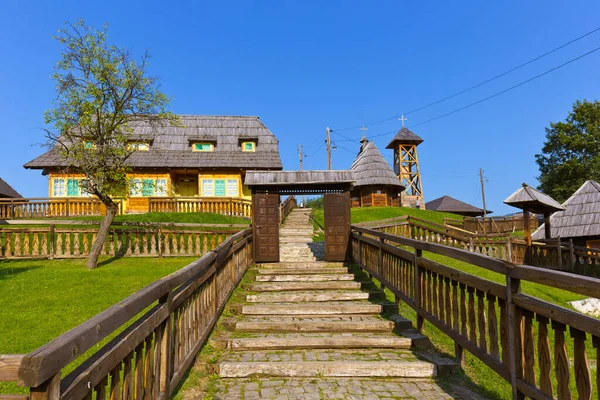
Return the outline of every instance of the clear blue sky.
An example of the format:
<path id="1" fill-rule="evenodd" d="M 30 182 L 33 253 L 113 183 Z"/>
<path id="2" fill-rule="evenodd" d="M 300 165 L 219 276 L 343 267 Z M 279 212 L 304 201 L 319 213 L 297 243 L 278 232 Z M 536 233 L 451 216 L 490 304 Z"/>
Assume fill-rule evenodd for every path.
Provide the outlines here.
<path id="1" fill-rule="evenodd" d="M 0 132 L 2 143 L 0 175 L 26 197 L 47 197 L 46 178 L 38 171 L 25 170 L 21 165 L 45 151 L 35 145 L 43 141 L 43 112 L 51 106 L 55 91 L 50 76 L 62 48 L 51 37 L 65 22 L 84 18 L 89 25 L 109 24 L 109 42 L 141 52 L 148 49 L 152 56 L 152 73 L 161 77 L 163 91 L 172 98 L 172 111 L 177 113 L 217 115 L 258 115 L 278 138 L 285 169 L 298 168 L 297 144 L 304 144 L 307 155 L 305 169 L 326 169 L 326 151 L 321 146 L 327 125 L 335 130 L 380 120 L 435 101 L 511 68 L 600 26 L 600 1 L 477 1 L 461 2 L 385 1 L 379 2 L 337 1 L 174 1 L 37 1 L 5 0 L 0 3 Z M 478 168 L 485 170 L 488 207 L 500 214 L 516 211 L 501 202 L 524 182 L 537 185 L 534 155 L 540 151 L 549 121 L 564 120 L 576 99 L 600 99 L 600 51 L 544 77 L 482 104 L 412 129 L 426 141 L 418 147 L 426 201 L 447 194 L 481 207 Z M 408 115 L 408 127 L 498 92 L 599 46 L 599 32 L 501 79 L 436 106 Z M 359 146 L 333 133 L 338 149 L 333 156 L 334 169 L 348 169 Z M 401 122 L 394 120 L 369 127 L 368 136 L 398 130 Z M 384 149 L 392 135 L 373 139 L 391 163 L 391 151 Z M 362 133 L 357 129 L 340 132 L 357 140 Z"/>

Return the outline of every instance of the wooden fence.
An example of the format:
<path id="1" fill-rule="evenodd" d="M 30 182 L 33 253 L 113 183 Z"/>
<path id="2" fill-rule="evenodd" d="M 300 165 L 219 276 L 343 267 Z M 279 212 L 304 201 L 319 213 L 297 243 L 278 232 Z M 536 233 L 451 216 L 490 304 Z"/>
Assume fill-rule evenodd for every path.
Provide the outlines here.
<path id="1" fill-rule="evenodd" d="M 44 218 L 78 216 L 96 216 L 105 214 L 105 207 L 99 200 L 91 198 L 22 198 L 18 199 L 0 199 L 0 219 Z M 115 199 L 119 207 L 119 215 L 123 212 L 124 199 Z"/>
<path id="2" fill-rule="evenodd" d="M 511 217 L 488 217 L 484 218 L 464 217 L 462 224 L 458 220 L 452 219 L 445 219 L 444 222 L 450 225 L 459 227 L 468 231 L 479 233 L 504 233 L 524 230 L 524 220 L 522 215 L 518 215 Z M 538 228 L 540 224 L 538 219 L 532 216 L 529 219 L 529 223 L 530 229 L 534 230 Z"/>
<path id="3" fill-rule="evenodd" d="M 156 229 L 122 229 L 112 228 L 109 233 L 100 255 L 110 256 L 145 257 L 200 256 L 224 242 L 229 237 L 240 230 L 203 230 L 165 229 L 160 227 Z M 97 229 L 83 228 L 57 228 L 53 225 L 43 228 L 0 228 L 0 259 L 49 258 L 84 258 L 88 256 L 97 233 Z"/>
<path id="4" fill-rule="evenodd" d="M 209 335 L 222 311 L 229 296 L 253 261 L 251 229 L 247 229 L 227 239 L 216 248 L 182 269 L 153 283 L 42 347 L 26 355 L 0 355 L 0 381 L 14 382 L 30 389 L 30 395 L 0 395 L 0 400 L 37 400 L 124 399 L 168 399 L 182 379 Z M 120 332 L 99 350 L 84 360 L 68 375 L 61 377 L 61 370 L 107 337 Z M 127 327 L 119 332 L 122 325 Z"/>
<path id="5" fill-rule="evenodd" d="M 251 217 L 252 201 L 239 198 L 225 198 L 203 197 L 151 197 L 149 200 L 149 212 L 208 212 L 234 216 Z"/>
<path id="6" fill-rule="evenodd" d="M 288 196 L 280 205 L 280 224 L 282 224 L 284 220 L 289 214 L 293 209 L 297 207 L 297 200 L 295 196 Z"/>
<path id="7" fill-rule="evenodd" d="M 425 319 L 455 341 L 456 359 L 463 361 L 463 351 L 467 350 L 511 384 L 514 399 L 522 399 L 526 396 L 535 399 L 571 399 L 573 395 L 580 399 L 589 399 L 600 391 L 600 373 L 591 374 L 589 358 L 600 360 L 600 320 L 527 295 L 521 291 L 521 280 L 596 298 L 600 298 L 600 279 L 585 277 L 563 272 L 515 264 L 465 250 L 393 235 L 354 226 L 351 231 L 351 251 L 354 262 L 377 279 L 399 299 L 417 312 L 417 328 L 421 329 Z M 504 275 L 505 284 L 496 283 L 425 258 L 424 251 L 449 257 Z"/>
<path id="8" fill-rule="evenodd" d="M 583 247 L 575 246 L 570 242 L 563 242 L 560 238 L 547 240 L 540 242 L 535 242 L 529 247 L 524 239 L 513 237 L 508 234 L 472 234 L 448 225 L 440 225 L 413 217 L 408 216 L 400 220 L 381 225 L 371 224 L 373 229 L 390 234 L 437 244 L 441 244 L 497 258 L 517 264 L 523 264 L 575 273 L 589 276 L 600 277 L 600 249 L 591 249 Z"/>

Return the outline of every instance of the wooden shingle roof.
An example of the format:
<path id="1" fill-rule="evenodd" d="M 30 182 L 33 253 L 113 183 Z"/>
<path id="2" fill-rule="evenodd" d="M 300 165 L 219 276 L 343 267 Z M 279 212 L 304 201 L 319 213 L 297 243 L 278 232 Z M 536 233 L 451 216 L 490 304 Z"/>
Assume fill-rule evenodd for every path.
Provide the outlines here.
<path id="1" fill-rule="evenodd" d="M 258 117 L 236 116 L 204 116 L 180 115 L 180 126 L 174 126 L 168 123 L 156 126 L 138 123 L 131 126 L 133 130 L 131 137 L 136 140 L 147 140 L 152 142 L 149 151 L 135 151 L 128 160 L 129 166 L 140 168 L 207 168 L 211 167 L 218 168 L 225 167 L 249 169 L 264 169 L 281 170 L 282 165 L 278 148 L 278 140 L 261 121 Z M 69 167 L 57 151 L 51 150 L 26 164 L 24 168 L 39 169 L 58 167 Z M 190 143 L 194 141 L 206 140 L 214 143 L 214 152 L 192 152 Z M 245 138 L 253 138 L 256 143 L 256 152 L 242 152 L 240 141 Z"/>
<path id="2" fill-rule="evenodd" d="M 551 197 L 537 190 L 526 184 L 523 184 L 523 186 L 507 198 L 503 203 L 522 209 L 526 209 L 534 213 L 544 214 L 544 213 L 564 210 L 564 207 Z"/>
<path id="3" fill-rule="evenodd" d="M 0 179 L 0 197 L 11 198 L 22 198 L 22 196 L 15 190 L 5 181 L 1 178 Z"/>
<path id="4" fill-rule="evenodd" d="M 330 183 L 341 184 L 353 184 L 355 180 L 353 172 L 348 170 L 308 170 L 304 171 L 246 171 L 244 184 L 248 186 L 278 186 L 311 185 L 332 184 Z"/>
<path id="5" fill-rule="evenodd" d="M 404 188 L 400 181 L 390 166 L 373 142 L 368 141 L 365 137 L 361 141 L 361 149 L 350 169 L 354 174 L 356 180 L 355 187 L 371 185 L 389 185 L 398 187 Z"/>
<path id="6" fill-rule="evenodd" d="M 388 149 L 392 149 L 396 148 L 400 144 L 413 144 L 417 145 L 425 141 L 420 137 L 405 127 L 402 127 L 386 147 Z"/>
<path id="7" fill-rule="evenodd" d="M 567 200 L 562 205 L 566 209 L 553 213 L 550 218 L 551 237 L 572 238 L 579 237 L 600 235 L 600 184 L 592 180 L 588 180 Z M 546 238 L 544 232 L 545 227 L 543 223 L 532 235 L 532 239 L 539 240 Z"/>
<path id="8" fill-rule="evenodd" d="M 426 203 L 425 208 L 427 210 L 439 211 L 444 212 L 448 212 L 466 216 L 481 216 L 484 214 L 483 209 L 476 207 L 446 195 Z M 485 210 L 488 214 L 494 211 L 489 210 Z"/>

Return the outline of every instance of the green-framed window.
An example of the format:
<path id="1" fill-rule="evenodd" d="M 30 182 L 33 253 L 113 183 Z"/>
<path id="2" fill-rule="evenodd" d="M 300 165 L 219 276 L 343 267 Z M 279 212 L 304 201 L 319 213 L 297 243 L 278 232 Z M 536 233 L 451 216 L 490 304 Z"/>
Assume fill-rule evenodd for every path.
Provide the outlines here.
<path id="1" fill-rule="evenodd" d="M 214 151 L 214 147 L 213 143 L 203 142 L 199 142 L 197 143 L 193 143 L 192 148 L 193 151 L 202 152 L 209 152 Z"/>
<path id="2" fill-rule="evenodd" d="M 242 151 L 245 152 L 254 152 L 256 149 L 256 143 L 252 141 L 244 141 L 246 142 L 242 142 Z"/>

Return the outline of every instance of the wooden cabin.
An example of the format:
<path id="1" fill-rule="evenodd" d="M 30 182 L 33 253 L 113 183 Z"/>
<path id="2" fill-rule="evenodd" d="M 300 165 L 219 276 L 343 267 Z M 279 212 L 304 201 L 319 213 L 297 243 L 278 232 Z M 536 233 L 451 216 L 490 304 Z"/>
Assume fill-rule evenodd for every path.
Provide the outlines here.
<path id="1" fill-rule="evenodd" d="M 281 170 L 282 166 L 276 138 L 258 117 L 238 116 L 205 116 L 181 115 L 178 127 L 167 124 L 163 126 L 134 125 L 129 146 L 135 146 L 135 150 L 128 160 L 131 170 L 129 176 L 131 184 L 125 205 L 126 212 L 148 212 L 150 198 L 173 197 L 231 198 L 250 199 L 252 194 L 243 183 L 246 170 Z M 24 168 L 41 169 L 49 177 L 48 186 L 49 197 L 87 197 L 79 183 L 86 177 L 77 171 L 71 170 L 57 151 L 53 149 L 26 164 Z"/>
<path id="2" fill-rule="evenodd" d="M 22 198 L 22 196 L 15 190 L 5 181 L 1 178 L 0 179 L 0 198 L 5 199 L 18 198 Z"/>
<path id="3" fill-rule="evenodd" d="M 399 199 L 404 187 L 388 163 L 373 142 L 368 141 L 364 136 L 361 140 L 361 147 L 359 152 L 350 169 L 353 173 L 356 181 L 351 192 L 352 207 L 389 206 L 399 206 Z"/>
<path id="4" fill-rule="evenodd" d="M 550 233 L 552 238 L 561 238 L 561 240 L 572 240 L 574 245 L 592 248 L 600 248 L 600 184 L 592 180 L 588 180 L 566 201 L 561 205 L 566 209 L 556 212 L 550 216 Z M 532 235 L 532 240 L 541 240 L 545 239 L 545 224 L 542 224 Z"/>

